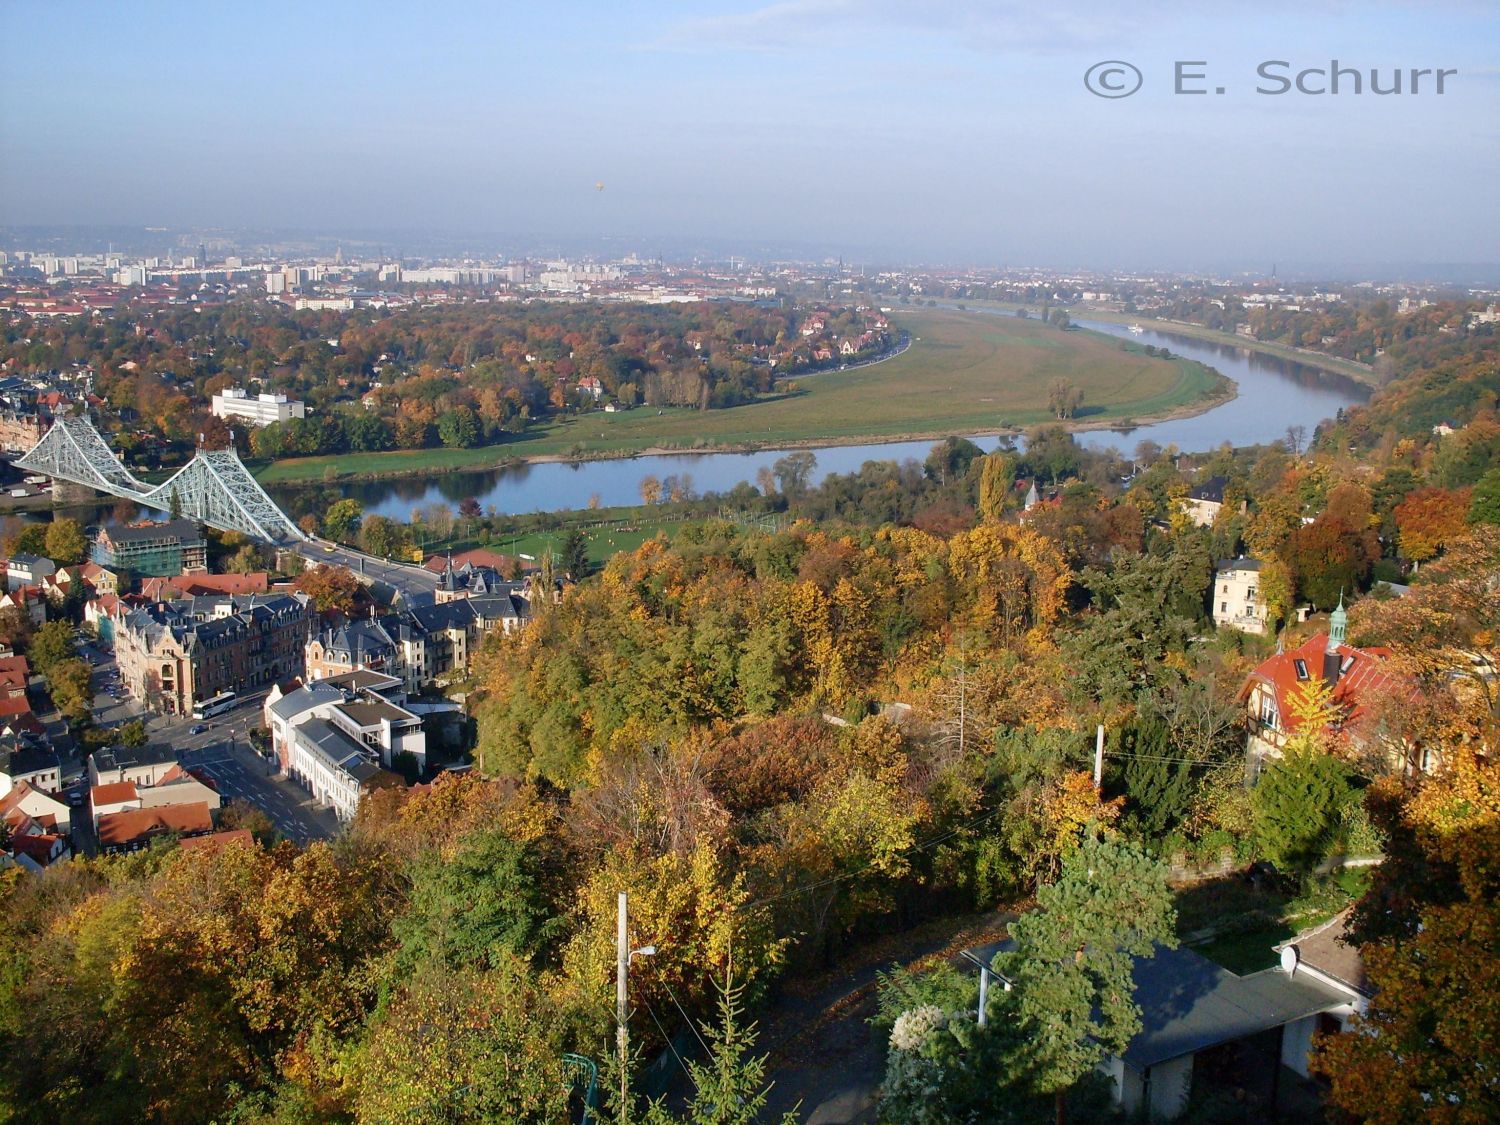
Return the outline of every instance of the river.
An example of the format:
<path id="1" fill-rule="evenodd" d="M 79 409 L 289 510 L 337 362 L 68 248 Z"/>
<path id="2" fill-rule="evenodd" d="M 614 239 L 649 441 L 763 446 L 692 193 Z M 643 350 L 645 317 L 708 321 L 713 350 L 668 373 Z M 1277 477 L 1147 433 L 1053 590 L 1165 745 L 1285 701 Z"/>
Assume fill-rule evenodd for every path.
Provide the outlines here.
<path id="1" fill-rule="evenodd" d="M 456 504 L 469 496 L 504 514 L 586 508 L 595 497 L 603 508 L 639 504 L 641 482 L 647 475 L 689 477 L 697 492 L 726 492 L 742 481 L 754 482 L 759 469 L 773 464 L 785 451 L 763 450 L 755 452 L 656 455 L 576 463 L 547 462 L 492 470 L 448 473 L 437 477 L 398 478 L 341 484 L 338 491 L 361 502 L 366 512 L 406 521 L 415 507 L 435 502 Z M 1224 444 L 1251 445 L 1278 440 L 1293 425 L 1303 425 L 1308 433 L 1343 407 L 1366 401 L 1372 391 L 1358 381 L 1303 363 L 1157 329 L 1133 336 L 1124 325 L 1078 320 L 1080 327 L 1170 349 L 1174 354 L 1202 362 L 1237 382 L 1238 396 L 1199 415 L 1140 425 L 1127 431 L 1103 429 L 1076 433 L 1080 445 L 1101 450 L 1113 447 L 1128 454 L 1143 440 L 1197 452 Z M 870 460 L 924 459 L 934 442 L 924 439 L 812 448 L 817 460 L 812 484 L 832 473 L 850 473 Z M 270 487 L 270 495 L 295 515 L 303 509 L 296 494 L 313 489 L 321 501 L 327 496 L 320 485 Z M 986 452 L 997 447 L 998 435 L 972 437 Z M 101 507 L 91 518 L 105 519 L 111 509 Z M 120 505 L 114 513 L 117 519 L 131 505 Z"/>
<path id="2" fill-rule="evenodd" d="M 392 479 L 340 485 L 341 492 L 362 502 L 366 512 L 406 520 L 414 507 L 438 501 L 453 505 L 470 496 L 504 514 L 583 508 L 594 498 L 604 507 L 639 504 L 641 480 L 648 475 L 689 477 L 697 492 L 726 491 L 743 481 L 755 482 L 757 471 L 784 456 L 784 451 L 764 450 L 755 452 L 654 455 L 621 460 L 528 464 L 505 469 L 451 473 L 438 477 Z M 1096 449 L 1116 448 L 1127 453 L 1146 440 L 1191 451 L 1211 449 L 1227 441 L 1236 445 L 1262 444 L 1283 437 L 1290 425 L 1305 425 L 1307 432 L 1342 408 L 1368 399 L 1371 390 L 1355 380 L 1294 361 L 1155 329 L 1133 336 L 1125 326 L 1080 320 L 1080 327 L 1170 349 L 1173 353 L 1211 366 L 1239 384 L 1236 398 L 1196 416 L 1141 425 L 1129 430 L 1086 430 L 1075 435 L 1081 444 Z M 925 439 L 816 448 L 815 482 L 832 473 L 851 473 L 868 460 L 924 459 L 934 442 Z M 280 502 L 292 501 L 296 488 L 271 488 L 271 494 Z M 997 435 L 973 438 L 986 451 L 998 445 Z"/>

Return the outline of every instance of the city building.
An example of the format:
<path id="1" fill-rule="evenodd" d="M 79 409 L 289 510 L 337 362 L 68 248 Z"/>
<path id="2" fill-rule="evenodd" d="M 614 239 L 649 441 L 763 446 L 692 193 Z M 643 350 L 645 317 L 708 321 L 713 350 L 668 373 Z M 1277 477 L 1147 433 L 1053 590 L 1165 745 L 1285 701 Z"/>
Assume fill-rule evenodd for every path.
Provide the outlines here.
<path id="1" fill-rule="evenodd" d="M 56 566 L 50 559 L 25 554 L 15 554 L 6 562 L 6 591 L 13 593 L 26 586 L 39 586 L 43 579 L 56 573 Z"/>
<path id="2" fill-rule="evenodd" d="M 114 624 L 114 646 L 122 684 L 149 708 L 164 714 L 190 715 L 195 705 L 227 691 L 243 692 L 302 675 L 304 648 L 314 615 L 310 600 L 302 594 L 203 597 L 155 603 L 124 611 Z"/>
<path id="3" fill-rule="evenodd" d="M 150 809 L 174 806 L 203 804 L 210 810 L 218 810 L 222 804 L 219 792 L 175 763 L 158 777 L 154 784 L 138 783 L 133 780 L 107 782 L 92 786 L 90 792 L 91 813 L 96 827 L 103 817 L 127 810 Z"/>
<path id="4" fill-rule="evenodd" d="M 437 604 L 404 609 L 378 618 L 353 620 L 315 634 L 308 640 L 305 665 L 310 680 L 322 680 L 361 669 L 384 673 L 399 680 L 410 693 L 451 674 L 467 672 L 483 639 L 496 629 L 510 633 L 530 619 L 531 611 L 524 583 L 499 583 L 492 590 L 495 572 L 476 567 L 471 589 L 460 584 L 444 593 L 444 580 L 440 580 Z"/>
<path id="5" fill-rule="evenodd" d="M 13 740 L 7 738 L 8 745 L 0 747 L 0 796 L 23 784 L 44 793 L 58 793 L 62 791 L 62 765 L 57 753 L 44 739 L 27 734 Z"/>
<path id="6" fill-rule="evenodd" d="M 305 404 L 282 394 L 258 394 L 253 396 L 239 388 L 230 388 L 212 396 L 211 411 L 214 416 L 232 420 L 243 420 L 257 426 L 305 417 Z"/>
<path id="7" fill-rule="evenodd" d="M 440 574 L 435 593 L 435 600 L 440 603 L 472 596 L 481 597 L 505 591 L 519 593 L 523 587 L 521 583 L 507 584 L 496 568 L 467 560 L 456 566 L 450 562 Z"/>
<path id="8" fill-rule="evenodd" d="M 394 618 L 348 620 L 337 627 L 319 631 L 309 639 L 306 646 L 305 665 L 307 677 L 316 680 L 360 669 L 385 672 L 395 675 L 400 665 L 400 645 L 392 631 L 399 628 Z"/>
<path id="9" fill-rule="evenodd" d="M 1260 588 L 1261 561 L 1252 558 L 1240 557 L 1235 559 L 1222 559 L 1217 562 L 1212 593 L 1212 610 L 1214 621 L 1219 628 L 1233 628 L 1244 632 L 1263 635 L 1268 627 L 1269 609 Z"/>
<path id="10" fill-rule="evenodd" d="M 107 854 L 123 854 L 149 847 L 152 841 L 162 836 L 195 837 L 213 833 L 213 813 L 205 802 L 148 808 L 128 808 L 99 817 L 96 830 L 100 849 Z"/>
<path id="11" fill-rule="evenodd" d="M 150 786 L 156 784 L 177 768 L 177 752 L 172 746 L 158 743 L 134 748 L 116 747 L 97 750 L 89 757 L 88 772 L 90 786 L 95 787 L 106 784 L 128 782 L 138 786 Z"/>
<path id="12" fill-rule="evenodd" d="M 0 815 L 8 821 L 14 813 L 30 817 L 42 830 L 66 835 L 71 832 L 71 806 L 54 793 L 50 793 L 22 780 L 9 789 L 0 799 Z"/>
<path id="13" fill-rule="evenodd" d="M 371 789 L 401 783 L 392 770 L 404 766 L 414 773 L 426 767 L 426 737 L 422 718 L 394 702 L 391 696 L 400 693 L 400 680 L 367 671 L 359 671 L 325 680 L 314 681 L 284 694 L 273 688 L 264 707 L 266 723 L 271 732 L 272 752 L 282 769 L 345 822 L 352 820 L 362 799 Z"/>
<path id="14" fill-rule="evenodd" d="M 127 570 L 142 576 L 175 576 L 188 572 L 207 570 L 207 546 L 200 525 L 188 519 L 173 519 L 161 523 L 149 522 L 128 525 L 108 524 L 99 531 L 91 552 L 92 561 L 100 567 L 116 572 Z"/>

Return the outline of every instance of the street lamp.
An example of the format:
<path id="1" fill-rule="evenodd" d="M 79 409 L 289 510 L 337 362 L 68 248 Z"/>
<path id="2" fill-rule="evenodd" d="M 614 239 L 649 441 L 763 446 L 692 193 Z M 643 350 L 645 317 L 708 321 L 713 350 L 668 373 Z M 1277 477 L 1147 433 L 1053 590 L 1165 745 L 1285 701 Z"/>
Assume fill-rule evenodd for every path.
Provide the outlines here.
<path id="1" fill-rule="evenodd" d="M 628 1119 L 628 1045 L 627 976 L 630 962 L 635 956 L 647 957 L 656 955 L 656 946 L 649 945 L 633 950 L 629 947 L 627 931 L 627 892 L 621 891 L 618 895 L 617 929 L 617 1038 L 620 1072 L 620 1120 L 625 1123 Z"/>

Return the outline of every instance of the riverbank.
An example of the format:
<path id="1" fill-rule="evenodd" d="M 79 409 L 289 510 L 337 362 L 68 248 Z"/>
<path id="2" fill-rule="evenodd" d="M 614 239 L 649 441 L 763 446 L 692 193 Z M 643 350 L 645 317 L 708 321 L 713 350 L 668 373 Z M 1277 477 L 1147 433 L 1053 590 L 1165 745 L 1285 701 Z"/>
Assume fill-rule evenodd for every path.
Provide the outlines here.
<path id="1" fill-rule="evenodd" d="M 1383 386 L 1370 365 L 1312 350 L 1252 338 L 1208 328 L 1193 322 L 1097 309 L 1089 306 L 1071 306 L 1064 309 L 1070 316 L 1125 326 L 1137 324 L 1143 327 L 1171 333 L 1293 362 L 1328 373 L 1342 375 L 1375 389 Z M 1023 308 L 1035 314 L 1037 308 L 1005 302 L 982 300 L 969 300 L 962 302 L 940 302 L 938 307 L 960 311 L 981 310 L 993 313 L 1013 315 Z"/>
<path id="2" fill-rule="evenodd" d="M 1064 332 L 1035 321 L 923 309 L 901 314 L 912 345 L 882 363 L 823 373 L 799 386 L 798 380 L 753 404 L 707 412 L 686 408 L 589 414 L 540 426 L 501 445 L 477 449 L 440 449 L 288 459 L 254 469 L 262 485 L 273 486 L 326 481 L 367 481 L 503 468 L 522 464 L 573 463 L 664 454 L 734 453 L 1011 433 L 1054 419 L 1046 404 L 1051 386 L 1062 380 L 1084 392 L 1083 415 L 1064 424 L 1075 430 L 1121 429 L 1204 413 L 1236 397 L 1233 382 L 1204 364 L 1185 359 L 1161 360 L 1099 332 Z"/>
<path id="3" fill-rule="evenodd" d="M 1091 311 L 1081 314 L 1084 318 L 1124 325 L 1136 324 L 1209 342 L 1244 349 L 1352 378 L 1367 386 L 1377 389 L 1383 385 L 1369 365 L 1311 350 L 1227 333 L 1185 321 Z"/>

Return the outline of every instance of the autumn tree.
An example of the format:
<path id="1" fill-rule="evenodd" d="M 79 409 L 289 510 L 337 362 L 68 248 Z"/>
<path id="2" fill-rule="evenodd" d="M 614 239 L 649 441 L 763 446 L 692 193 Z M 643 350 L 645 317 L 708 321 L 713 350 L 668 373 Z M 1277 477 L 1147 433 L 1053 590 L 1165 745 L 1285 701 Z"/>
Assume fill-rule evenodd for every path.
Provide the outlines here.
<path id="1" fill-rule="evenodd" d="M 1423 563 L 1435 557 L 1446 543 L 1462 534 L 1466 523 L 1471 490 L 1467 488 L 1452 490 L 1430 487 L 1411 491 L 1393 511 L 1399 531 L 1399 543 L 1402 554 L 1416 563 Z"/>
<path id="2" fill-rule="evenodd" d="M 507 960 L 490 970 L 429 968 L 398 984 L 360 1039 L 349 1046 L 342 1067 L 348 1074 L 351 1108 L 362 1122 L 504 1121 L 525 1125 L 550 1125 L 566 1117 L 566 1085 L 562 1060 L 561 1028 L 553 1007 L 523 964 Z"/>
<path id="3" fill-rule="evenodd" d="M 1352 930 L 1375 994 L 1364 1014 L 1354 1016 L 1349 1033 L 1316 1036 L 1312 1067 L 1329 1081 L 1329 1101 L 1352 1118 L 1380 1125 L 1426 1120 L 1477 1125 L 1500 1118 L 1500 1086 L 1494 1078 L 1500 1059 L 1500 1002 L 1494 989 L 1477 984 L 1500 976 L 1495 938 L 1500 922 L 1500 767 L 1468 746 L 1451 747 L 1449 771 L 1427 781 L 1399 807 L 1393 842 L 1402 861 L 1396 881 L 1378 871 L 1367 911 Z"/>
<path id="4" fill-rule="evenodd" d="M 1009 510 L 1016 506 L 1014 491 L 1016 460 L 1014 454 L 1003 449 L 983 457 L 979 486 L 979 511 L 986 520 L 997 521 Z"/>
<path id="5" fill-rule="evenodd" d="M 76 657 L 72 635 L 73 629 L 65 621 L 50 621 L 37 628 L 29 643 L 28 654 L 31 666 L 40 675 L 48 677 L 55 666 Z"/>
<path id="6" fill-rule="evenodd" d="M 1293 573 L 1302 596 L 1320 609 L 1330 610 L 1342 595 L 1347 596 L 1363 585 L 1380 550 L 1374 531 L 1367 524 L 1361 528 L 1330 512 L 1325 512 L 1311 523 L 1297 528 L 1283 546 L 1282 557 Z"/>
<path id="7" fill-rule="evenodd" d="M 294 588 L 312 598 L 314 607 L 320 613 L 338 612 L 347 616 L 352 613 L 359 600 L 365 596 L 364 588 L 357 577 L 347 567 L 326 564 L 308 568 L 295 579 Z"/>
<path id="8" fill-rule="evenodd" d="M 334 502 L 323 516 L 323 524 L 324 534 L 330 539 L 337 541 L 346 541 L 357 531 L 363 512 L 362 506 L 357 500 L 345 498 Z"/>
<path id="9" fill-rule="evenodd" d="M 60 567 L 75 565 L 83 561 L 87 548 L 87 541 L 77 521 L 66 517 L 56 517 L 47 528 L 45 542 L 46 556 Z"/>

